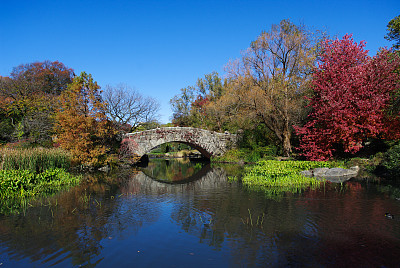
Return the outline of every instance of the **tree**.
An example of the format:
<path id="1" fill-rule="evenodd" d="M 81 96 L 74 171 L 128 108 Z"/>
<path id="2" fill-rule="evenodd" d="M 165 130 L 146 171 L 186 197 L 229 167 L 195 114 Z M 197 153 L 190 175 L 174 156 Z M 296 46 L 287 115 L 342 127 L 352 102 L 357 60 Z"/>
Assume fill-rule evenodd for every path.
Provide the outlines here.
<path id="1" fill-rule="evenodd" d="M 392 46 L 396 49 L 399 49 L 400 47 L 400 15 L 391 20 L 388 24 L 387 27 L 388 34 L 384 38 L 390 41 L 394 41 L 396 43 Z"/>
<path id="2" fill-rule="evenodd" d="M 160 105 L 154 98 L 142 96 L 140 93 L 124 85 L 121 84 L 115 87 L 107 86 L 103 94 L 106 105 L 106 114 L 111 121 L 112 121 L 119 131 L 124 132 L 132 132 L 141 124 L 151 125 L 149 123 L 157 120 Z"/>
<path id="3" fill-rule="evenodd" d="M 346 35 L 340 40 L 326 40 L 323 44 L 323 54 L 317 70 L 313 76 L 313 87 L 314 95 L 310 103 L 312 110 L 310 114 L 308 123 L 296 129 L 301 136 L 301 143 L 300 148 L 305 156 L 312 160 L 324 160 L 330 158 L 337 147 L 342 148 L 344 152 L 355 153 L 363 147 L 363 143 L 369 138 L 394 138 L 399 137 L 399 114 L 388 116 L 387 109 L 391 99 L 391 94 L 400 86 L 399 77 L 396 71 L 400 66 L 400 60 L 398 55 L 383 48 L 373 59 L 367 55 L 368 51 L 364 50 L 365 42 L 355 43 L 351 35 Z"/>
<path id="4" fill-rule="evenodd" d="M 25 137 L 29 137 L 35 142 L 49 141 L 51 136 L 52 122 L 51 117 L 54 111 L 55 97 L 65 90 L 72 81 L 74 74 L 72 69 L 57 61 L 52 62 L 48 61 L 20 65 L 12 70 L 10 77 L 0 78 L 0 100 L 1 110 L 6 114 L 5 119 L 1 121 L 2 129 L 6 131 L 1 133 L 2 138 L 8 141 L 14 140 L 10 132 L 23 132 L 23 135 L 14 135 L 20 138 Z"/>
<path id="5" fill-rule="evenodd" d="M 305 105 L 304 96 L 308 89 L 310 73 L 316 61 L 318 39 L 318 35 L 311 33 L 302 25 L 295 25 L 288 20 L 282 20 L 279 25 L 273 25 L 270 31 L 262 33 L 243 54 L 241 59 L 229 63 L 227 67 L 228 77 L 228 91 L 223 97 L 228 98 L 227 104 L 222 107 L 230 107 L 231 113 L 236 114 L 237 120 L 259 122 L 263 124 L 272 131 L 282 148 L 285 155 L 289 156 L 292 151 L 291 139 L 292 131 L 292 125 L 299 121 L 303 115 L 302 109 Z"/>
<path id="6" fill-rule="evenodd" d="M 173 97 L 170 101 L 170 103 L 172 107 L 173 115 L 172 122 L 177 125 L 182 126 L 194 126 L 193 121 L 191 117 L 191 106 L 193 102 L 194 102 L 196 97 L 194 96 L 196 95 L 195 88 L 191 86 L 184 88 L 181 89 L 181 93 L 180 94 Z"/>
<path id="7" fill-rule="evenodd" d="M 61 147 L 72 153 L 74 162 L 96 167 L 107 161 L 106 146 L 113 133 L 111 126 L 107 120 L 105 109 L 105 105 L 101 97 L 100 87 L 93 79 L 91 75 L 82 72 L 80 76 L 75 77 L 72 84 L 69 85 L 67 90 L 60 95 L 60 104 L 57 110 L 56 117 L 55 131 L 57 135 L 57 141 Z"/>
<path id="8" fill-rule="evenodd" d="M 220 118 L 215 117 L 219 113 L 215 113 L 211 103 L 216 102 L 223 94 L 225 90 L 225 83 L 216 71 L 205 75 L 204 78 L 198 78 L 195 86 L 191 86 L 181 89 L 181 93 L 170 100 L 173 111 L 173 123 L 182 126 L 186 126 L 199 127 L 214 130 L 222 131 L 222 126 Z"/>

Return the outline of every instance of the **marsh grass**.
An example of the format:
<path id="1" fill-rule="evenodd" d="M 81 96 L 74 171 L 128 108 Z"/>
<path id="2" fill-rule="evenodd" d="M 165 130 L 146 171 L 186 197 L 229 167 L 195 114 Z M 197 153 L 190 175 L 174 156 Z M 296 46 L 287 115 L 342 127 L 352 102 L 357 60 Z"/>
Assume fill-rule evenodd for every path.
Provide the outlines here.
<path id="1" fill-rule="evenodd" d="M 261 160 L 255 165 L 246 167 L 244 176 L 242 180 L 243 184 L 251 188 L 259 190 L 264 190 L 268 195 L 275 196 L 279 196 L 286 192 L 296 193 L 310 187 L 314 189 L 318 188 L 323 182 L 314 178 L 311 178 L 300 175 L 300 171 L 323 167 L 336 167 L 341 165 L 335 162 L 294 161 L 287 161 L 265 160 Z"/>
<path id="2" fill-rule="evenodd" d="M 71 166 L 71 155 L 67 152 L 61 149 L 57 148 L 47 149 L 43 148 L 23 149 L 11 149 L 5 148 L 0 150 L 0 170 L 29 170 L 34 172 L 39 173 L 43 172 L 48 169 L 60 168 L 67 169 Z"/>
<path id="3" fill-rule="evenodd" d="M 79 184 L 82 176 L 75 176 L 67 172 L 65 169 L 56 168 L 46 170 L 40 173 L 36 173 L 29 170 L 0 170 L 0 214 L 9 214 L 25 208 L 32 201 L 40 197 L 49 196 L 69 187 Z"/>
<path id="4" fill-rule="evenodd" d="M 80 182 L 82 176 L 74 176 L 67 172 L 71 164 L 71 157 L 69 153 L 61 149 L 56 148 L 50 149 L 41 148 L 21 149 L 16 149 L 4 148 L 0 150 L 0 214 L 7 214 L 26 209 L 28 204 L 37 198 L 52 195 L 71 186 L 76 185 Z"/>

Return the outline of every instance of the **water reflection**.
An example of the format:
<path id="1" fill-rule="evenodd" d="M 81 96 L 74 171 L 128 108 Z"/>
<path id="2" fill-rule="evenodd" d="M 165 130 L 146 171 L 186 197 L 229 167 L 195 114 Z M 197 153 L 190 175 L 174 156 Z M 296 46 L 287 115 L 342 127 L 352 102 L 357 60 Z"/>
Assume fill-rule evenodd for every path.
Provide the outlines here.
<path id="1" fill-rule="evenodd" d="M 167 183 L 184 183 L 195 180 L 202 177 L 206 173 L 209 168 L 209 162 L 203 161 L 195 161 L 188 158 L 162 159 L 158 159 L 156 158 L 151 160 L 145 168 L 141 168 L 141 171 L 153 179 Z"/>
<path id="2" fill-rule="evenodd" d="M 31 262 L 38 262 L 45 266 L 50 266 L 60 264 L 67 265 L 84 265 L 93 266 L 102 260 L 101 254 L 103 249 L 102 240 L 115 239 L 127 230 L 129 230 L 130 235 L 135 235 L 140 227 L 145 223 L 156 221 L 160 211 L 159 207 L 150 205 L 120 193 L 118 189 L 107 183 L 96 183 L 83 185 L 49 199 L 40 201 L 42 205 L 28 209 L 24 214 L 5 216 L 0 217 L 1 232 L 0 237 L 0 248 L 1 256 L 8 255 L 11 260 L 23 266 Z"/>
<path id="3" fill-rule="evenodd" d="M 400 216 L 400 203 L 379 192 L 375 185 L 364 185 L 358 182 L 348 182 L 344 185 L 326 184 L 324 189 L 306 191 L 301 194 L 288 194 L 279 199 L 268 199 L 263 192 L 255 192 L 245 188 L 239 183 L 229 182 L 227 168 L 206 166 L 200 169 L 202 176 L 187 183 L 175 184 L 156 180 L 141 172 L 126 171 L 117 175 L 117 179 L 111 180 L 104 178 L 102 183 L 88 184 L 50 199 L 50 205 L 27 209 L 26 215 L 0 216 L 0 262 L 11 266 L 97 266 L 101 267 L 118 265 L 146 267 L 163 266 L 185 267 L 189 265 L 201 267 L 206 266 L 256 266 L 279 267 L 291 266 L 320 267 L 352 266 L 361 267 L 396 267 L 399 261 L 400 243 L 400 221 L 385 219 L 385 211 Z"/>

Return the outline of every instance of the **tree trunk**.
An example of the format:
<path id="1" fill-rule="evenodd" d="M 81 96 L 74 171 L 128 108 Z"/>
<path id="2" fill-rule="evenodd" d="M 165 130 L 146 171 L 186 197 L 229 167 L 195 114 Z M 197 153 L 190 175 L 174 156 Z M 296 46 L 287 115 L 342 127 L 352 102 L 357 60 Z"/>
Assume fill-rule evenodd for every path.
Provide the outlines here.
<path id="1" fill-rule="evenodd" d="M 283 147 L 283 151 L 285 156 L 289 157 L 292 152 L 291 143 L 290 139 L 291 137 L 289 130 L 285 130 L 282 136 Z"/>

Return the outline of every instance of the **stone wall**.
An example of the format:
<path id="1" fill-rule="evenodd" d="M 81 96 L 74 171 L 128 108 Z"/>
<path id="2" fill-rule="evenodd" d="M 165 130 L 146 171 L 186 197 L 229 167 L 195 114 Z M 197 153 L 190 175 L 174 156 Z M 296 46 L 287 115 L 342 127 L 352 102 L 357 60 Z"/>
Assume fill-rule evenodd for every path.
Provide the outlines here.
<path id="1" fill-rule="evenodd" d="M 125 134 L 122 143 L 122 151 L 126 153 L 139 158 L 150 151 L 155 147 L 162 144 L 170 142 L 179 142 L 187 144 L 201 152 L 206 157 L 216 156 L 221 155 L 238 143 L 238 136 L 227 132 L 223 133 L 219 133 L 202 129 L 187 127 L 165 127 L 145 131 Z"/>

